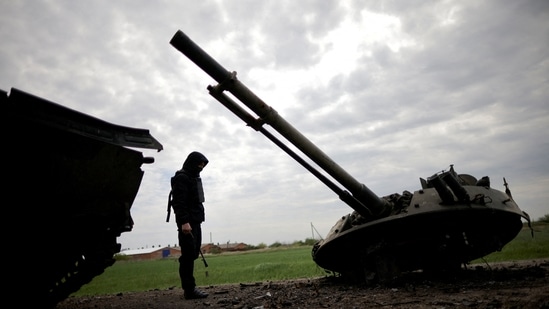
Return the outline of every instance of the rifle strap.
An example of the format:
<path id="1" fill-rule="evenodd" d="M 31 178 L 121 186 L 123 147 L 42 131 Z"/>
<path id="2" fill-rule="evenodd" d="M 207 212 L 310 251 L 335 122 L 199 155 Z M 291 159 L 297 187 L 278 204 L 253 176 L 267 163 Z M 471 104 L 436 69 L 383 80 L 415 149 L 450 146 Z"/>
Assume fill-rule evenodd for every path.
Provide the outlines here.
<path id="1" fill-rule="evenodd" d="M 172 200 L 172 191 L 171 189 L 168 196 L 167 211 L 167 215 L 166 222 L 169 222 L 171 212 Z"/>

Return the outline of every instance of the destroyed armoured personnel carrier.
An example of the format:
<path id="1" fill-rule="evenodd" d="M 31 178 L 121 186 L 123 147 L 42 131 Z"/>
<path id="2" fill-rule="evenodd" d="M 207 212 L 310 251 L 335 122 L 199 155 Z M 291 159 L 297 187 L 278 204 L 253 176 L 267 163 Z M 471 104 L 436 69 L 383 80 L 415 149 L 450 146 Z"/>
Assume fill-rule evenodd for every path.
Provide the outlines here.
<path id="1" fill-rule="evenodd" d="M 363 184 L 355 179 L 266 104 L 236 78 L 236 73 L 227 71 L 181 31 L 177 31 L 170 43 L 214 79 L 218 85 L 208 87 L 209 93 L 252 128 L 262 133 L 334 191 L 354 211 L 341 217 L 325 237 L 314 245 L 311 258 L 321 267 L 328 271 L 361 280 L 389 280 L 406 271 L 423 270 L 455 270 L 471 261 L 501 249 L 518 234 L 523 225 L 522 218 L 530 222 L 529 216 L 519 208 L 513 199 L 507 183 L 503 178 L 505 192 L 492 188 L 489 177 L 476 178 L 467 174 L 458 174 L 450 164 L 447 170 L 437 172 L 426 179 L 420 178 L 421 187 L 416 190 L 379 197 Z M 341 188 L 308 163 L 265 129 L 267 123 L 346 189 Z M 227 91 L 260 117 L 254 117 L 225 93 Z"/>
<path id="2" fill-rule="evenodd" d="M 133 222 L 130 211 L 144 175 L 141 165 L 155 161 L 132 148 L 148 148 L 160 151 L 163 147 L 147 130 L 115 125 L 22 91 L 12 87 L 11 92 L 0 91 L 0 100 L 2 111 L 4 165 L 3 169 L 4 207 L 3 217 L 4 261 L 8 276 L 4 281 L 7 286 L 6 296 L 10 305 L 27 308 L 46 308 L 54 306 L 97 276 L 114 263 L 114 256 L 122 248 L 117 242 L 117 237 L 132 230 Z"/>

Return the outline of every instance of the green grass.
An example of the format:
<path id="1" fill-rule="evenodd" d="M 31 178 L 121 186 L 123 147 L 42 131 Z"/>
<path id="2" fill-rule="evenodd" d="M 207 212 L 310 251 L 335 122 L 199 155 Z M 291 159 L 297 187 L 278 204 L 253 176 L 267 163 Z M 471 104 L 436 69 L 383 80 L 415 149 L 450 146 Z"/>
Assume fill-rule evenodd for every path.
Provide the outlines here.
<path id="1" fill-rule="evenodd" d="M 195 260 L 195 275 L 198 286 L 204 286 L 237 283 L 250 283 L 262 281 L 275 281 L 300 278 L 312 278 L 325 276 L 326 272 L 315 264 L 311 256 L 312 246 L 300 246 L 298 247 L 282 247 L 236 253 L 228 253 L 205 256 L 209 267 L 205 267 L 201 259 Z M 178 272 L 178 259 L 164 259 L 151 261 L 129 261 L 119 260 L 112 266 L 107 268 L 103 274 L 94 278 L 90 283 L 85 285 L 72 296 L 116 294 L 121 292 L 142 291 L 180 287 Z M 545 258 L 549 258 L 549 223 L 536 223 L 534 227 L 535 233 L 532 239 L 529 228 L 525 228 L 509 243 L 499 252 L 495 252 L 471 263 L 477 263 L 509 261 Z"/>
<path id="2" fill-rule="evenodd" d="M 301 278 L 312 278 L 326 275 L 325 271 L 317 266 L 311 258 L 311 246 L 294 247 L 250 251 L 239 253 L 230 253 L 204 256 L 209 266 L 205 267 L 201 259 L 195 260 L 195 275 L 197 286 L 203 286 L 236 283 L 250 283 L 269 280 L 274 281 Z M 149 261 L 118 261 L 112 266 L 107 268 L 103 274 L 94 278 L 90 283 L 83 286 L 80 290 L 72 294 L 76 296 L 114 294 L 122 292 L 141 291 L 156 289 L 164 289 L 181 286 L 178 271 L 179 265 L 177 259 L 164 259 Z"/>
<path id="3" fill-rule="evenodd" d="M 514 239 L 506 245 L 504 247 L 501 251 L 492 253 L 478 260 L 472 261 L 472 263 L 496 262 L 507 261 L 512 261 L 530 259 L 549 258 L 549 223 L 536 222 L 533 226 L 534 234 L 532 238 L 531 231 L 528 227 L 524 227 Z"/>

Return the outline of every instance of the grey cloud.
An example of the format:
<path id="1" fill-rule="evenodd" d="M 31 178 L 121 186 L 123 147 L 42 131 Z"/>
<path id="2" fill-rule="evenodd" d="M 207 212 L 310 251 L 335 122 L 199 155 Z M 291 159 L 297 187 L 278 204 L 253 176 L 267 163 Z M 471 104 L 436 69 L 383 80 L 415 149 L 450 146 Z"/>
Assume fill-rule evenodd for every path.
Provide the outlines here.
<path id="1" fill-rule="evenodd" d="M 520 206 L 537 218 L 545 213 L 546 187 L 549 171 L 547 126 L 549 119 L 547 78 L 548 68 L 548 1 L 462 1 L 453 3 L 416 1 L 397 2 L 379 1 L 174 1 L 58 2 L 11 1 L 0 4 L 0 38 L 4 44 L 0 52 L 0 89 L 16 87 L 117 124 L 146 128 L 166 146 L 162 153 L 144 154 L 156 157 L 155 164 L 145 166 L 145 177 L 133 209 L 135 230 L 122 237 L 125 247 L 175 243 L 172 225 L 163 222 L 168 180 L 190 150 L 202 150 L 213 161 L 204 174 L 208 203 L 206 230 L 214 231 L 214 241 L 224 242 L 223 237 L 254 243 L 308 238 L 312 220 L 320 232 L 326 232 L 340 215 L 350 211 L 332 192 L 281 151 L 225 109 L 207 94 L 206 86 L 215 82 L 168 43 L 176 30 L 181 29 L 230 71 L 237 71 L 239 78 L 258 94 L 268 92 L 263 99 L 355 177 L 380 195 L 419 188 L 418 177 L 426 177 L 454 162 L 459 172 L 491 176 L 495 187 L 506 177 Z M 390 40 L 373 40 L 365 35 L 346 39 L 356 41 L 359 54 L 347 72 L 330 72 L 318 67 L 327 53 L 340 47 L 334 42 L 317 43 L 344 23 L 362 22 L 366 11 L 393 16 Z M 293 81 L 299 74 L 301 89 L 280 88 L 288 80 Z M 254 79 L 259 70 L 276 78 Z M 285 234 L 269 232 L 264 226 L 286 230 Z M 289 94 L 290 102 L 280 101 L 279 96 Z M 405 41 L 397 51 L 391 44 Z M 249 227 L 259 232 L 250 236 Z"/>

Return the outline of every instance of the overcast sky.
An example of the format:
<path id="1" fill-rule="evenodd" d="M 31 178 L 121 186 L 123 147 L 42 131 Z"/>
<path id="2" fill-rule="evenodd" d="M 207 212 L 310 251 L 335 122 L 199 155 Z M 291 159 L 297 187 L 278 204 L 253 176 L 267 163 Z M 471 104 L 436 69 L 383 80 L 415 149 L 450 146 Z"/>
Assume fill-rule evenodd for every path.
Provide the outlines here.
<path id="1" fill-rule="evenodd" d="M 518 206 L 536 220 L 549 212 L 549 0 L 447 1 L 240 1 L 187 0 L 179 1 L 0 1 L 0 89 L 17 88 L 118 125 L 147 129 L 165 146 L 163 151 L 139 149 L 146 156 L 154 156 L 155 163 L 143 166 L 144 179 L 132 208 L 135 229 L 120 236 L 121 247 L 133 249 L 177 244 L 175 220 L 165 223 L 169 179 L 181 165 L 189 152 L 198 150 L 211 161 L 202 173 L 206 197 L 206 221 L 203 225 L 204 242 L 261 244 L 287 243 L 308 238 L 325 236 L 339 218 L 352 211 L 328 188 L 257 131 L 252 130 L 208 94 L 206 87 L 217 83 L 168 43 L 178 29 L 184 32 L 229 71 L 236 71 L 240 80 L 349 173 L 379 196 L 420 189 L 419 180 L 454 165 L 457 172 L 480 177 L 488 175 L 495 189 L 504 190 L 502 177 L 506 178 Z"/>

